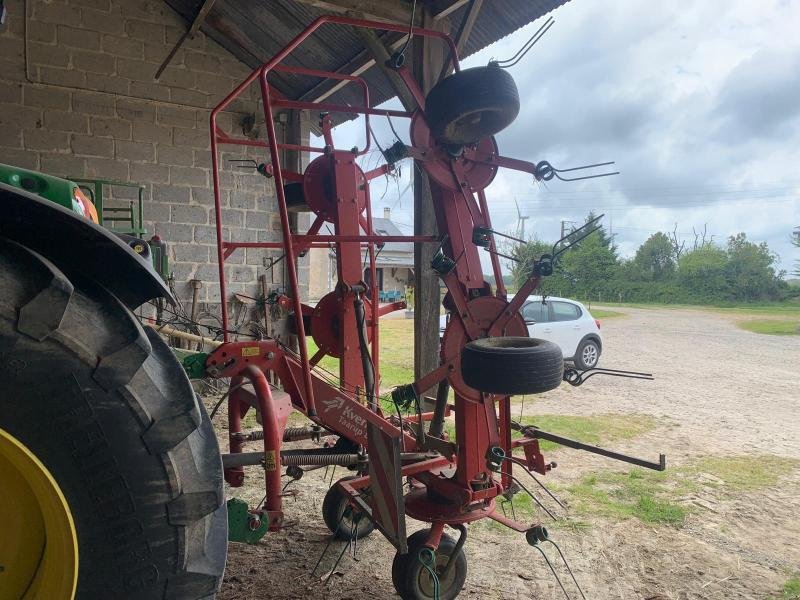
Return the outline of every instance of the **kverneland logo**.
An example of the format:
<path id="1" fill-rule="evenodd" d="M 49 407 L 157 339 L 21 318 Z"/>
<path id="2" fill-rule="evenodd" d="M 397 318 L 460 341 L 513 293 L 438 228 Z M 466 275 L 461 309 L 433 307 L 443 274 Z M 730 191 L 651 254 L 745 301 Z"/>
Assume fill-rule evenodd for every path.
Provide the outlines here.
<path id="1" fill-rule="evenodd" d="M 328 413 L 327 412 L 332 409 L 341 409 L 345 402 L 346 401 L 342 398 L 337 397 L 329 400 L 323 400 L 322 402 L 325 407 L 324 412 Z"/>

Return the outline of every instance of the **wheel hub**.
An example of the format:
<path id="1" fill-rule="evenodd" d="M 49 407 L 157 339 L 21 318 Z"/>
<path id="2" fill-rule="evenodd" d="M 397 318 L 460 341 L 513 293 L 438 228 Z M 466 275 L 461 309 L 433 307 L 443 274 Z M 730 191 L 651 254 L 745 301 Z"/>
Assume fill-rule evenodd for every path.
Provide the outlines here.
<path id="1" fill-rule="evenodd" d="M 0 428 L 0 504 L 3 508 L 0 517 L 0 587 L 8 598 L 73 598 L 76 590 L 78 571 L 78 547 L 75 526 L 66 500 L 58 484 L 43 463 L 19 440 Z"/>

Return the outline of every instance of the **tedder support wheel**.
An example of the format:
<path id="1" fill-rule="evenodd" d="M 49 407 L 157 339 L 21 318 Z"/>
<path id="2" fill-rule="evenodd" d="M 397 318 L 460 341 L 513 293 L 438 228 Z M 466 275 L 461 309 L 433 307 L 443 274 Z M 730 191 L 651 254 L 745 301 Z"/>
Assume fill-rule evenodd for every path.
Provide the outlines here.
<path id="1" fill-rule="evenodd" d="M 0 237 L 0 358 L 4 379 L 0 410 L 0 562 L 0 597 L 20 597 L 8 592 L 11 581 L 45 590 L 55 584 L 47 569 L 51 544 L 62 549 L 52 559 L 60 563 L 57 573 L 62 579 L 77 576 L 77 599 L 212 599 L 221 582 L 227 550 L 227 522 L 219 448 L 207 414 L 196 398 L 185 374 L 169 348 L 151 328 L 143 329 L 133 313 L 105 289 L 86 281 L 72 280 L 40 254 Z M 72 593 L 43 594 L 41 598 L 71 598 Z M 61 528 L 47 521 L 50 512 L 61 520 Z"/>
<path id="2" fill-rule="evenodd" d="M 322 516 L 326 525 L 336 539 L 345 540 L 351 539 L 355 525 L 355 539 L 362 539 L 374 531 L 374 524 L 367 516 L 359 515 L 357 509 L 350 507 L 348 500 L 337 484 L 333 484 L 327 492 L 324 498 L 322 506 Z M 358 476 L 348 476 L 339 481 L 357 478 Z M 351 510 L 347 511 L 349 506 Z"/>
<path id="3" fill-rule="evenodd" d="M 512 123 L 519 113 L 520 103 L 517 87 L 511 75 L 505 70 L 496 66 L 483 66 L 463 70 L 453 74 L 437 83 L 426 96 L 425 115 L 433 136 L 441 143 L 458 146 L 471 145 L 483 138 L 496 134 Z"/>
<path id="4" fill-rule="evenodd" d="M 429 572 L 419 558 L 428 536 L 428 529 L 415 532 L 408 539 L 408 554 L 396 554 L 392 566 L 392 578 L 394 586 L 403 600 L 435 600 L 434 581 Z M 453 600 L 458 596 L 466 580 L 467 570 L 467 560 L 462 547 L 453 559 L 453 563 L 446 575 L 441 576 L 456 548 L 456 541 L 447 534 L 443 534 L 438 549 L 435 554 L 436 571 L 439 579 L 439 600 Z"/>
<path id="5" fill-rule="evenodd" d="M 563 357 L 561 349 L 553 342 L 525 337 L 510 337 L 482 338 L 469 343 L 463 348 L 461 358 L 461 368 L 462 376 L 466 384 L 482 392 L 513 395 L 542 393 L 559 387 L 563 377 Z"/>

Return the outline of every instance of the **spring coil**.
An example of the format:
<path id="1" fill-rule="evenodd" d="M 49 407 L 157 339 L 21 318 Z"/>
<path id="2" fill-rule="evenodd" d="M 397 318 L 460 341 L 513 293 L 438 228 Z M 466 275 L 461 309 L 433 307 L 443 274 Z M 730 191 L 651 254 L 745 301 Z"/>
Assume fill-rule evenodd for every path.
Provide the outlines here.
<path id="1" fill-rule="evenodd" d="M 349 466 L 361 463 L 363 459 L 362 455 L 350 453 L 351 454 L 331 454 L 309 455 L 281 455 L 281 466 L 326 466 L 330 465 L 343 466 Z"/>

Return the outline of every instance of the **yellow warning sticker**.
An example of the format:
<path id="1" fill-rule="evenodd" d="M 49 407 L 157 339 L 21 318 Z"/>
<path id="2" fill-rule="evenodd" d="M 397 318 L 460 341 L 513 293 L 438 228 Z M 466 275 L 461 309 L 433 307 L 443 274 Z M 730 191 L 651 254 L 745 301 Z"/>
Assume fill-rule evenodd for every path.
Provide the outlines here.
<path id="1" fill-rule="evenodd" d="M 266 450 L 265 453 L 265 471 L 274 471 L 277 469 L 276 458 L 276 450 Z"/>
<path id="2" fill-rule="evenodd" d="M 242 347 L 241 352 L 241 356 L 258 356 L 260 352 L 259 346 L 254 346 L 252 347 Z"/>

